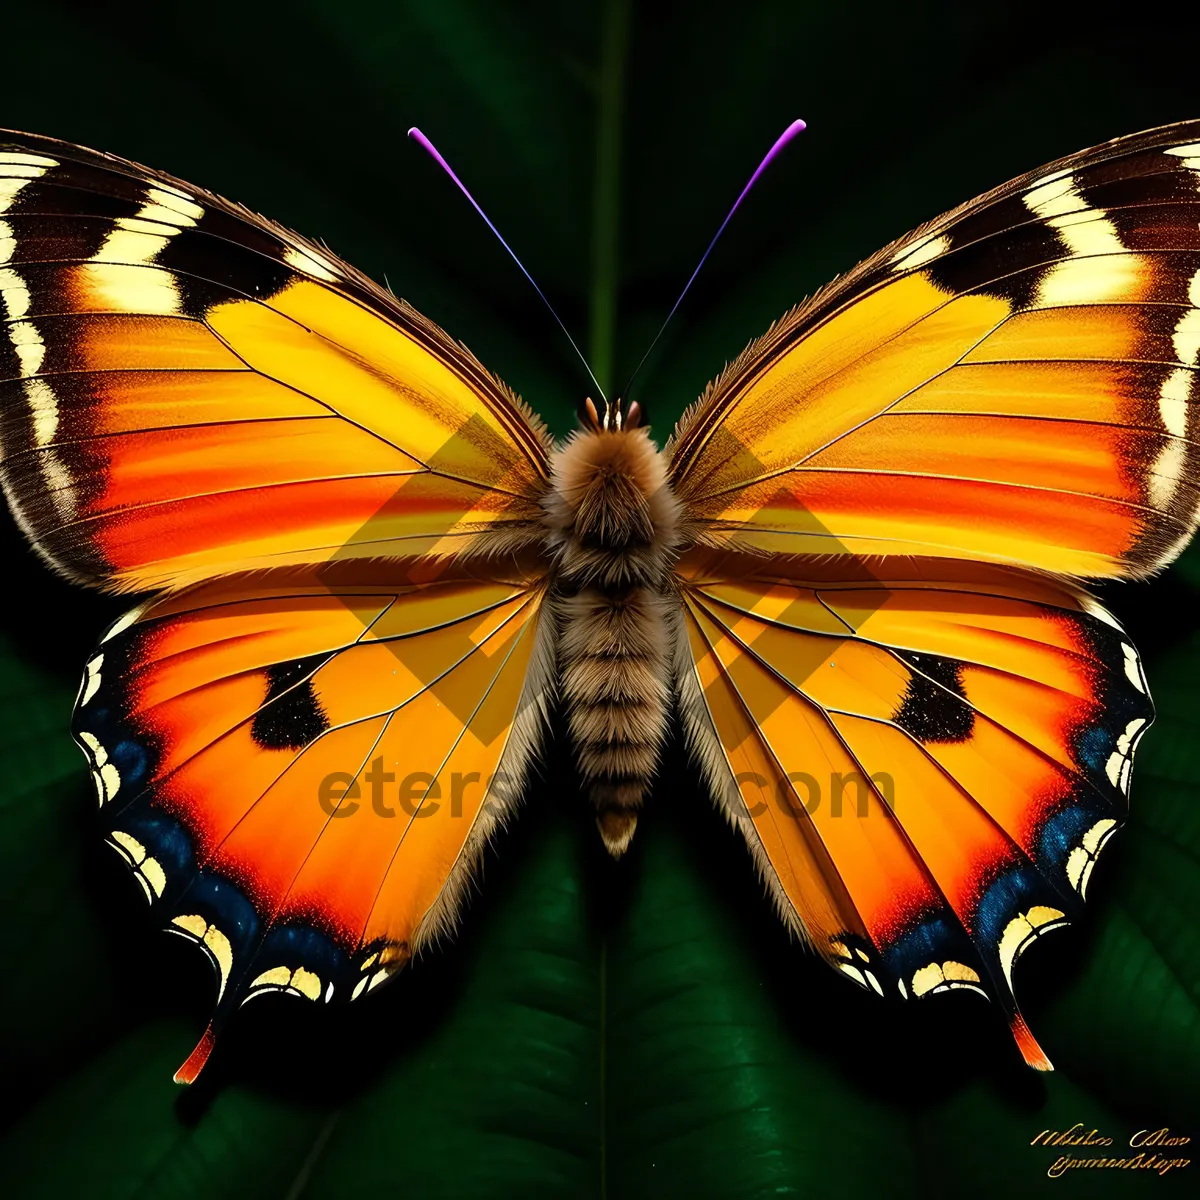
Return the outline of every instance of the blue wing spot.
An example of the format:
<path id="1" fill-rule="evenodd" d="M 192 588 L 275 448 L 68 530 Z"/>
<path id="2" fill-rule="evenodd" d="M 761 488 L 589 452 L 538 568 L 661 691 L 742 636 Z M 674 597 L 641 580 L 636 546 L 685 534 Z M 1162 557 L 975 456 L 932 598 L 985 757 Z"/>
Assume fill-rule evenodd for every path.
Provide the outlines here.
<path id="1" fill-rule="evenodd" d="M 1096 807 L 1075 803 L 1054 815 L 1045 823 L 1038 840 L 1038 864 L 1048 864 L 1053 870 L 1063 872 L 1065 877 L 1066 864 L 1072 850 L 1079 842 L 1083 835 L 1100 817 Z"/>
<path id="2" fill-rule="evenodd" d="M 209 871 L 201 871 L 196 877 L 187 895 L 181 903 L 181 911 L 194 909 L 219 928 L 229 939 L 236 957 L 246 952 L 258 934 L 260 920 L 250 900 L 232 883 Z"/>
<path id="3" fill-rule="evenodd" d="M 167 876 L 169 883 L 177 886 L 196 871 L 193 842 L 181 824 L 172 817 L 141 805 L 122 813 L 119 825 L 142 843 L 150 854 L 157 859 Z"/>
<path id="4" fill-rule="evenodd" d="M 954 917 L 939 914 L 922 922 L 906 932 L 880 955 L 883 964 L 897 978 L 908 984 L 916 971 L 930 963 L 954 960 L 970 964 L 978 963 L 979 956 L 962 927 Z"/>
<path id="5" fill-rule="evenodd" d="M 140 790 L 150 773 L 150 757 L 145 746 L 129 737 L 125 737 L 111 746 L 106 747 L 109 758 L 117 767 L 123 788 Z"/>
<path id="6" fill-rule="evenodd" d="M 345 971 L 348 963 L 347 957 L 326 934 L 309 925 L 290 924 L 277 927 L 268 934 L 257 956 L 260 961 L 293 966 L 305 966 L 326 980 L 337 978 Z"/>
<path id="7" fill-rule="evenodd" d="M 1007 926 L 1016 916 L 1034 906 L 1048 904 L 1059 907 L 1068 902 L 1050 887 L 1046 879 L 1031 865 L 1021 865 L 1003 872 L 986 889 L 976 908 L 974 924 L 977 942 L 995 952 Z"/>
<path id="8" fill-rule="evenodd" d="M 1097 726 L 1087 730 L 1078 736 L 1075 749 L 1077 760 L 1091 772 L 1097 774 L 1102 773 L 1107 762 L 1116 745 L 1116 736 L 1112 729 L 1104 726 Z"/>

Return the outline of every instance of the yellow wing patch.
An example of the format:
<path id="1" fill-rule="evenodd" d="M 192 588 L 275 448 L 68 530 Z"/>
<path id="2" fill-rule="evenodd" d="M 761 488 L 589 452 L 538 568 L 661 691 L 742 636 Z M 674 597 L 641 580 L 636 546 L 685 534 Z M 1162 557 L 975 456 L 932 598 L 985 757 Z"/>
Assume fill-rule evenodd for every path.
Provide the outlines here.
<path id="1" fill-rule="evenodd" d="M 673 486 L 709 544 L 781 554 L 950 558 L 1017 564 L 1077 577 L 1135 576 L 1167 563 L 1192 535 L 1200 506 L 1194 415 L 1200 408 L 1200 173 L 1183 150 L 1194 143 L 1195 126 L 1181 126 L 1108 144 L 1024 177 L 948 215 L 876 256 L 794 312 L 739 358 L 682 421 L 671 443 Z"/>
<path id="2" fill-rule="evenodd" d="M 62 572 L 116 591 L 167 588 L 246 569 L 319 565 L 340 557 L 438 558 L 521 548 L 537 541 L 549 441 L 521 403 L 465 350 L 413 310 L 307 242 L 222 200 L 135 166 L 44 139 L 2 135 L 7 143 L 0 235 L 3 299 L 9 322 L 0 341 L 3 471 L 8 498 L 36 545 Z"/>

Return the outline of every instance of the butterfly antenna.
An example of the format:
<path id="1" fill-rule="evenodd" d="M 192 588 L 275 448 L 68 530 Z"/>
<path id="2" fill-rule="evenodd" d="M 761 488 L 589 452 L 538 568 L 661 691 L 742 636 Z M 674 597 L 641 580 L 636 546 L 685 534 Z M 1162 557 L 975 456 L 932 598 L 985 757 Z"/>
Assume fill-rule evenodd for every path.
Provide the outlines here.
<path id="1" fill-rule="evenodd" d="M 782 151 L 792 139 L 806 128 L 806 123 L 800 118 L 791 123 L 777 139 L 751 176 L 725 217 L 661 326 L 638 364 L 621 394 L 627 397 L 636 378 L 658 343 L 737 209 L 772 162 Z"/>
<path id="2" fill-rule="evenodd" d="M 505 239 L 442 155 L 427 137 L 416 127 L 412 127 L 407 134 L 424 148 L 461 191 L 501 244 L 537 293 L 561 329 L 586 371 L 601 398 L 607 402 L 605 394 L 585 357 L 564 323 L 545 294 Z"/>

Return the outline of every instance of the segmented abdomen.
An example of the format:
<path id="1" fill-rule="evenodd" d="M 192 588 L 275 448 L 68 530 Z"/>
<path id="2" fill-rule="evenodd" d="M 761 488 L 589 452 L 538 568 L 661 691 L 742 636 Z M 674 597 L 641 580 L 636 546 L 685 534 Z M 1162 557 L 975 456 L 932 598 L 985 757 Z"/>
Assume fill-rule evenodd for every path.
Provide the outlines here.
<path id="1" fill-rule="evenodd" d="M 557 561 L 558 662 L 569 728 L 580 773 L 597 810 L 597 823 L 608 850 L 616 857 L 625 852 L 634 834 L 638 812 L 654 774 L 667 724 L 672 610 L 663 599 L 678 538 L 679 507 L 668 484 L 664 461 L 644 429 L 622 430 L 618 427 L 579 432 L 553 457 L 551 489 L 544 500 L 550 548 Z"/>
<path id="2" fill-rule="evenodd" d="M 636 815 L 655 771 L 668 720 L 668 620 L 663 598 L 644 586 L 634 586 L 616 592 L 587 587 L 574 595 L 559 597 L 561 677 L 569 728 L 579 769 L 595 806 L 601 834 L 610 852 L 618 856 L 628 847 L 636 826 Z"/>

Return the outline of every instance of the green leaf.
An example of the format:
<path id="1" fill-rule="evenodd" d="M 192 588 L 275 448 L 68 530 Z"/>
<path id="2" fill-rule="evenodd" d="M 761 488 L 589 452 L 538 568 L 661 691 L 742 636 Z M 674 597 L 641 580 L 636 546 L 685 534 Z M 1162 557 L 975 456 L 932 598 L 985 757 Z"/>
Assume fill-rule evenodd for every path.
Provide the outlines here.
<path id="1" fill-rule="evenodd" d="M 1083 925 L 1037 944 L 1017 971 L 1022 1007 L 1059 1070 L 1043 1078 L 1024 1069 L 996 1012 L 969 994 L 886 1004 L 858 991 L 789 942 L 757 885 L 747 853 L 709 804 L 678 746 L 671 751 L 629 857 L 614 865 L 604 857 L 564 755 L 553 756 L 519 823 L 490 856 L 460 936 L 347 1014 L 265 998 L 240 1012 L 196 1087 L 181 1093 L 169 1080 L 203 1027 L 214 984 L 202 956 L 151 928 L 138 893 L 96 834 L 87 771 L 66 730 L 82 661 L 116 608 L 51 577 L 10 527 L 2 536 L 11 598 L 0 648 L 0 945 L 5 1127 L 0 1134 L 0 1195 L 23 1197 L 666 1196 L 1009 1196 L 1039 1189 L 1087 1197 L 1162 1186 L 1153 1173 L 1097 1169 L 1047 1176 L 1061 1149 L 1030 1144 L 1043 1130 L 1100 1129 L 1126 1157 L 1130 1133 L 1164 1124 L 1195 1132 L 1200 1061 L 1200 750 L 1195 548 L 1166 577 L 1106 596 L 1143 650 L 1160 717 L 1139 751 L 1131 821 L 1100 862 Z M 416 123 L 440 146 L 547 292 L 607 384 L 629 374 L 760 155 L 795 115 L 811 126 L 739 213 L 637 385 L 660 438 L 712 374 L 792 303 L 908 227 L 1042 161 L 1110 136 L 1192 114 L 1192 76 L 1136 45 L 1163 46 L 1153 15 L 1088 20 L 1045 8 L 1030 20 L 954 5 L 808 7 L 780 0 L 644 5 L 323 0 L 280 8 L 225 1 L 136 12 L 55 0 L 5 13 L 4 123 L 107 148 L 206 184 L 321 239 L 444 324 L 565 432 L 589 383 L 551 318 L 470 208 L 404 134 Z M 1168 21 L 1170 46 L 1195 43 L 1178 13 Z"/>

